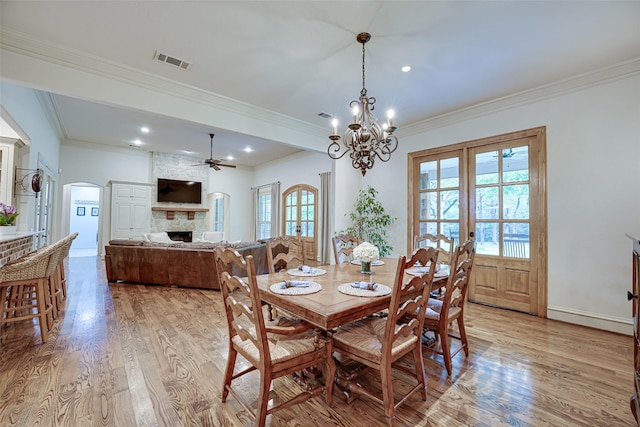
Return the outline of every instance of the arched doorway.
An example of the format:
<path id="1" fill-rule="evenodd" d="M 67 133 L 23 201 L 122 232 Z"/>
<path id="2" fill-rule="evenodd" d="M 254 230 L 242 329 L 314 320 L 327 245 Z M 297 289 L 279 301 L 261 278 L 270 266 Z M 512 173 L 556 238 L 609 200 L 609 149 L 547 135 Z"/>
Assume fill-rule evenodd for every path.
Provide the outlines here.
<path id="1" fill-rule="evenodd" d="M 300 238 L 303 246 L 305 260 L 317 261 L 317 222 L 316 218 L 317 202 L 317 188 L 308 185 L 300 184 L 288 188 L 283 194 L 282 226 L 283 230 L 282 234 L 285 236 Z"/>
<path id="2" fill-rule="evenodd" d="M 78 232 L 78 236 L 73 243 L 69 255 L 71 257 L 93 256 L 102 255 L 101 251 L 102 241 L 101 237 L 103 212 L 102 205 L 103 187 L 90 183 L 80 182 L 68 184 L 64 186 L 64 200 L 66 223 L 66 234 Z"/>

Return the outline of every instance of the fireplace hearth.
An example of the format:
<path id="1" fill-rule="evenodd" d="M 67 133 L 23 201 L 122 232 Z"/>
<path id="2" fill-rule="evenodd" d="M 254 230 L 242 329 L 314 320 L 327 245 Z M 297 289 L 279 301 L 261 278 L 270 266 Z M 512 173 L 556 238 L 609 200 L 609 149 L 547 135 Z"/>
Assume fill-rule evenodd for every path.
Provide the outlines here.
<path id="1" fill-rule="evenodd" d="M 192 242 L 192 236 L 193 232 L 191 231 L 168 231 L 167 233 L 170 239 L 175 241 Z"/>

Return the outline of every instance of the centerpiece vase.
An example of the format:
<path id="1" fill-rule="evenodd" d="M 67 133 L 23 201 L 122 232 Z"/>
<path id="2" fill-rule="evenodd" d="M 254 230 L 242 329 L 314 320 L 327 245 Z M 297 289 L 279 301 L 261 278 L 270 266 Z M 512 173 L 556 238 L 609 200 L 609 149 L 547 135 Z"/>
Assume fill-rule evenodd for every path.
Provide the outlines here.
<path id="1" fill-rule="evenodd" d="M 364 274 L 372 274 L 371 266 L 371 262 L 366 262 L 362 261 L 361 264 L 361 273 Z"/>
<path id="2" fill-rule="evenodd" d="M 9 225 L 11 226 L 0 226 L 0 236 L 4 236 L 15 235 L 17 231 L 17 226 L 13 225 Z"/>

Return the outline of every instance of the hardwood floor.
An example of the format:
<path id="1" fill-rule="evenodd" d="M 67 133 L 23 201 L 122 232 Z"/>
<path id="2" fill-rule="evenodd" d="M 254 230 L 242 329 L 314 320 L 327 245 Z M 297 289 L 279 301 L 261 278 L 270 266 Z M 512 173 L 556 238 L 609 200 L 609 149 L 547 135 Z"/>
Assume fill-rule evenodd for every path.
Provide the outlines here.
<path id="1" fill-rule="evenodd" d="M 250 419 L 233 398 L 221 404 L 220 391 L 227 352 L 227 330 L 219 291 L 120 284 L 107 285 L 103 263 L 98 257 L 70 258 L 69 291 L 64 310 L 51 332 L 47 344 L 41 344 L 35 323 L 21 322 L 0 330 L 0 426 L 35 426 L 237 426 L 250 425 Z M 467 360 L 462 353 L 453 359 L 453 377 L 448 380 L 441 358 L 425 354 L 429 390 L 427 403 L 416 395 L 398 409 L 398 426 L 635 426 L 628 404 L 633 388 L 632 338 L 469 303 L 466 319 L 471 354 Z M 322 396 L 267 417 L 268 426 L 386 426 L 382 407 L 359 398 L 349 405 L 336 398 L 329 408 Z M 272 398 L 292 395 L 298 386 L 291 378 L 276 379 Z M 257 375 L 241 382 L 245 399 L 257 398 Z M 398 374 L 393 387 L 402 387 L 405 374 Z"/>

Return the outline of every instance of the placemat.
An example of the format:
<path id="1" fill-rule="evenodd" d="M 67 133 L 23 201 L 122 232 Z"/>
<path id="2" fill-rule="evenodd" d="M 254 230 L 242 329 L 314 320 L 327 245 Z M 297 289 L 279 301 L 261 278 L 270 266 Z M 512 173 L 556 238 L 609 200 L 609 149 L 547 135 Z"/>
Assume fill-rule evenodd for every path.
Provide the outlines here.
<path id="1" fill-rule="evenodd" d="M 384 261 L 380 260 L 373 260 L 371 263 L 372 266 L 377 266 L 384 265 Z M 356 260 L 352 260 L 351 263 L 352 264 L 357 265 L 361 265 L 361 261 Z"/>
<path id="2" fill-rule="evenodd" d="M 390 294 L 392 290 L 390 287 L 377 283 L 377 288 L 375 291 L 366 289 L 356 288 L 352 286 L 353 281 L 348 283 L 344 283 L 339 285 L 337 289 L 341 293 L 353 296 L 367 297 L 371 297 L 384 296 Z"/>
<path id="3" fill-rule="evenodd" d="M 310 285 L 307 287 L 291 287 L 282 289 L 281 286 L 282 282 L 278 282 L 270 285 L 270 291 L 277 294 L 288 295 L 302 295 L 315 293 L 321 291 L 322 287 L 319 283 L 313 282 L 309 282 Z"/>
<path id="4" fill-rule="evenodd" d="M 422 267 L 414 267 L 407 269 L 404 271 L 408 274 L 416 276 L 421 276 L 427 272 L 428 272 L 428 268 Z M 435 272 L 434 277 L 445 277 L 449 275 L 448 269 L 442 269 L 440 270 Z"/>
<path id="5" fill-rule="evenodd" d="M 314 266 L 315 273 L 306 273 L 302 271 L 297 269 L 293 269 L 287 270 L 287 273 L 292 276 L 301 277 L 309 277 L 320 276 L 326 274 L 326 270 L 319 268 L 315 268 Z"/>

